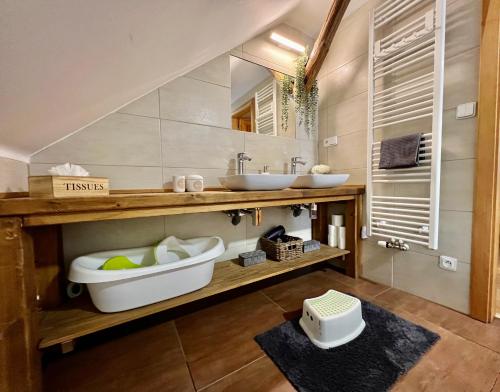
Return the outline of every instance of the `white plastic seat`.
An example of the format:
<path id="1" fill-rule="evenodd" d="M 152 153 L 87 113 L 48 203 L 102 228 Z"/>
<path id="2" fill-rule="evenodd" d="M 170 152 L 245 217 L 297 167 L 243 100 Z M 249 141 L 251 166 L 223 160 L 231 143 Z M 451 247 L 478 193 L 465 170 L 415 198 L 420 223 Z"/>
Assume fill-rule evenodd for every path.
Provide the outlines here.
<path id="1" fill-rule="evenodd" d="M 302 317 L 299 321 L 302 328 L 313 344 L 323 349 L 326 349 L 339 346 L 347 343 L 359 336 L 364 329 L 365 323 L 362 317 L 361 303 L 359 299 L 334 290 L 330 290 L 319 297 L 304 300 Z"/>

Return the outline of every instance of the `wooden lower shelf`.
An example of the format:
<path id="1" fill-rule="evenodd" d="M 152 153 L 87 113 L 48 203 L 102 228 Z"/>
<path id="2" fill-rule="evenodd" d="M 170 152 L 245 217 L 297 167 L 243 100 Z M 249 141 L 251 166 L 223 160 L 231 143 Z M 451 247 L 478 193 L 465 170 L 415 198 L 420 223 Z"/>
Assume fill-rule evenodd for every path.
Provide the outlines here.
<path id="1" fill-rule="evenodd" d="M 234 260 L 216 263 L 213 278 L 210 284 L 199 290 L 161 302 L 130 310 L 116 313 L 100 313 L 91 303 L 76 300 L 60 308 L 42 312 L 39 348 L 45 348 L 62 343 L 114 326 L 149 315 L 202 299 L 278 275 L 348 254 L 348 250 L 341 250 L 323 245 L 320 250 L 305 254 L 301 257 L 291 261 L 279 262 L 268 260 L 261 264 L 248 267 L 242 267 Z"/>

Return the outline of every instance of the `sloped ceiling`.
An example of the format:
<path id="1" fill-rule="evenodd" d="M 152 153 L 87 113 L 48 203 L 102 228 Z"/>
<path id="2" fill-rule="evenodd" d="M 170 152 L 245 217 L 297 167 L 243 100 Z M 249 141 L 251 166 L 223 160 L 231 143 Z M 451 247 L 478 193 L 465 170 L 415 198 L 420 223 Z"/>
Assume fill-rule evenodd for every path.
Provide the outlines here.
<path id="1" fill-rule="evenodd" d="M 37 0 L 0 0 L 0 156 L 28 161 L 30 155 L 63 137 L 91 123 L 124 105 L 242 43 L 264 30 L 298 4 L 298 0 L 55 0 L 49 2 Z"/>
<path id="2" fill-rule="evenodd" d="M 320 31 L 333 0 L 301 0 L 298 6 L 293 9 L 284 19 L 284 22 L 311 37 L 316 38 Z M 344 16 L 346 18 L 366 3 L 369 1 L 367 0 L 351 0 Z"/>

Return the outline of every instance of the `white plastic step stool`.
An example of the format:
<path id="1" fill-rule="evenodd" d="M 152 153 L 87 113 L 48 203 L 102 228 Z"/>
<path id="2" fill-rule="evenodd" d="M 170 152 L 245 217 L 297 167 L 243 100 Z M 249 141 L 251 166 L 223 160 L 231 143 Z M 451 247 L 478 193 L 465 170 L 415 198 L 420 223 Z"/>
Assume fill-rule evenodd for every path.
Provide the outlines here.
<path id="1" fill-rule="evenodd" d="M 319 297 L 304 300 L 302 317 L 299 321 L 302 328 L 312 342 L 317 346 L 323 349 L 326 349 L 339 346 L 347 343 L 359 336 L 364 329 L 365 323 L 362 317 L 361 303 L 359 299 L 334 290 L 330 290 Z"/>

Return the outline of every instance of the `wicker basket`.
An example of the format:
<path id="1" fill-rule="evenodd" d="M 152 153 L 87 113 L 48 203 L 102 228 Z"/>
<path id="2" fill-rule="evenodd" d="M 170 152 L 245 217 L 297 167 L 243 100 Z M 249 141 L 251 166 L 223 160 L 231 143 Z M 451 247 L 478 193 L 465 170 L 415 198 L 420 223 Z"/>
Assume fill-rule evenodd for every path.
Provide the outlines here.
<path id="1" fill-rule="evenodd" d="M 271 241 L 265 238 L 260 239 L 262 250 L 266 251 L 267 258 L 278 261 L 284 261 L 293 259 L 299 257 L 303 254 L 303 241 L 301 238 L 289 236 L 282 236 L 289 241 L 285 242 L 277 242 Z"/>

